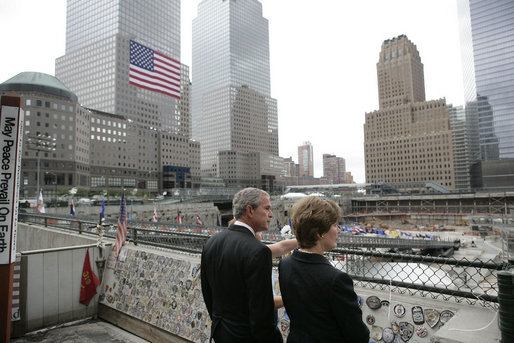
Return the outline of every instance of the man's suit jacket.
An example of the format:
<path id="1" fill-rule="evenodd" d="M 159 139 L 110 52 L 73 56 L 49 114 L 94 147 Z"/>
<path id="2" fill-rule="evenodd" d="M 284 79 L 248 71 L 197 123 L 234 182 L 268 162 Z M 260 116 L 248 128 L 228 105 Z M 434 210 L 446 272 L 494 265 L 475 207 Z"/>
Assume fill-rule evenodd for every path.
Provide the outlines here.
<path id="1" fill-rule="evenodd" d="M 201 281 L 203 297 L 213 324 L 213 338 L 222 337 L 221 342 L 283 342 L 280 332 L 273 323 L 274 315 L 274 307 L 271 276 L 272 264 L 271 251 L 262 243 L 245 227 L 233 224 L 228 230 L 223 231 L 212 236 L 204 246 L 201 259 Z"/>
<path id="2" fill-rule="evenodd" d="M 288 315 L 290 319 L 290 332 L 287 339 L 288 343 L 338 342 L 365 343 L 369 342 L 369 331 L 362 319 L 362 312 L 358 304 L 357 296 L 354 291 L 352 279 L 345 273 L 333 267 L 323 255 L 306 253 L 294 250 L 291 256 L 282 260 L 279 265 L 279 279 L 282 298 Z"/>

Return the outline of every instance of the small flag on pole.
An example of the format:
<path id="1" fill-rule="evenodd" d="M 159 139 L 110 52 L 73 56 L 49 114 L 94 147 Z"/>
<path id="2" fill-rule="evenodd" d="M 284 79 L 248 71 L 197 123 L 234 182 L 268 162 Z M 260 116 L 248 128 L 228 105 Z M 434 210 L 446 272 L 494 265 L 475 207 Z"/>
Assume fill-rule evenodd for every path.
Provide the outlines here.
<path id="1" fill-rule="evenodd" d="M 132 201 L 131 199 L 130 212 L 128 220 L 131 221 L 133 220 L 133 212 Z"/>
<path id="2" fill-rule="evenodd" d="M 102 201 L 101 214 L 100 218 L 101 216 L 101 218 L 102 223 L 105 219 L 105 203 L 103 199 Z"/>
<path id="3" fill-rule="evenodd" d="M 127 228 L 127 219 L 125 194 L 123 192 L 122 194 L 120 208 L 119 216 L 117 226 L 116 240 L 114 250 L 117 259 L 119 252 L 121 248 L 125 242 L 128 231 Z"/>
<path id="4" fill-rule="evenodd" d="M 43 198 L 42 191 L 40 191 L 37 205 L 37 209 L 38 213 L 46 213 Z"/>
<path id="5" fill-rule="evenodd" d="M 180 224 L 182 224 L 182 219 L 180 213 L 182 212 L 178 211 L 177 218 L 177 222 Z"/>
<path id="6" fill-rule="evenodd" d="M 216 225 L 219 226 L 220 226 L 220 221 L 219 214 L 217 214 L 217 220 Z"/>
<path id="7" fill-rule="evenodd" d="M 200 219 L 198 212 L 196 215 L 196 223 L 199 225 L 203 225 L 203 223 Z"/>
<path id="8" fill-rule="evenodd" d="M 155 206 L 154 205 L 153 220 L 155 222 L 159 221 L 158 220 L 157 215 L 157 211 Z"/>
<path id="9" fill-rule="evenodd" d="M 70 206 L 70 214 L 73 216 L 75 216 L 75 210 L 74 199 L 72 198 Z"/>
<path id="10" fill-rule="evenodd" d="M 100 282 L 95 274 L 92 269 L 90 263 L 89 252 L 89 248 L 86 253 L 85 260 L 83 265 L 83 269 L 81 283 L 80 299 L 80 303 L 84 304 L 84 305 L 88 306 L 91 300 L 97 292 L 97 288 L 100 284 Z"/>

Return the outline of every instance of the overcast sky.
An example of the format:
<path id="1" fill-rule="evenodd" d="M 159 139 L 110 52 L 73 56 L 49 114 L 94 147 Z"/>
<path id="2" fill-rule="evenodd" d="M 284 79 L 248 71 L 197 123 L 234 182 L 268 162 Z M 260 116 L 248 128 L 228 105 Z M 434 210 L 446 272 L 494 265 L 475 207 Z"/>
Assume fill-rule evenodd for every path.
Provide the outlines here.
<path id="1" fill-rule="evenodd" d="M 382 41 L 404 34 L 417 46 L 424 67 L 426 95 L 427 101 L 445 97 L 448 104 L 463 105 L 462 76 L 456 0 L 368 0 L 356 1 L 334 0 L 262 0 L 264 17 L 269 19 L 271 79 L 271 94 L 278 102 L 280 157 L 291 157 L 298 163 L 297 147 L 305 141 L 312 142 L 315 158 L 315 177 L 322 176 L 322 154 L 327 153 L 345 158 L 347 171 L 351 171 L 357 182 L 365 182 L 363 138 L 364 114 L 378 109 L 376 66 Z M 31 70 L 55 75 L 55 59 L 63 55 L 65 48 L 66 0 L 0 0 L 0 27 L 2 47 L 0 54 L 0 83 L 22 72 Z M 182 0 L 182 27 L 181 62 L 190 66 L 192 76 L 195 70 L 191 65 L 191 21 L 196 15 L 198 0 Z"/>

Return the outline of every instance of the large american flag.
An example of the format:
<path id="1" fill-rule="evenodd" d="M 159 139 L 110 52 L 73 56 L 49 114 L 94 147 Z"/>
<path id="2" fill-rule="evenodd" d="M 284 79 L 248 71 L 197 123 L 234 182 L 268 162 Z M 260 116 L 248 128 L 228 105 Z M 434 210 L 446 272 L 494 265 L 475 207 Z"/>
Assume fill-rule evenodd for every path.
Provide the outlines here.
<path id="1" fill-rule="evenodd" d="M 180 62 L 179 62 L 136 42 L 131 40 L 130 43 L 130 60 L 129 83 L 133 85 L 153 91 L 159 92 L 180 99 Z"/>
<path id="2" fill-rule="evenodd" d="M 128 230 L 127 227 L 127 221 L 126 202 L 124 193 L 122 193 L 121 203 L 119 216 L 117 226 L 116 240 L 114 250 L 115 248 L 115 256 L 117 257 L 121 248 L 125 242 Z"/>

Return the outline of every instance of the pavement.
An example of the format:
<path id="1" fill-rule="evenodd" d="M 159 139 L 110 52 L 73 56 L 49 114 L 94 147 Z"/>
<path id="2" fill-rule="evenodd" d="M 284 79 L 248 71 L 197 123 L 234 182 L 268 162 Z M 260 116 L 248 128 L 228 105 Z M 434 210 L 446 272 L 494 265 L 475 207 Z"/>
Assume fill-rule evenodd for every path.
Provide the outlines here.
<path id="1" fill-rule="evenodd" d="M 12 343 L 32 343 L 36 342 L 49 343 L 58 343 L 62 342 L 71 343 L 149 343 L 149 341 L 145 340 L 109 323 L 98 319 L 91 319 L 86 321 L 79 321 L 26 334 L 25 336 L 18 338 L 14 338 L 9 341 Z"/>

